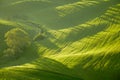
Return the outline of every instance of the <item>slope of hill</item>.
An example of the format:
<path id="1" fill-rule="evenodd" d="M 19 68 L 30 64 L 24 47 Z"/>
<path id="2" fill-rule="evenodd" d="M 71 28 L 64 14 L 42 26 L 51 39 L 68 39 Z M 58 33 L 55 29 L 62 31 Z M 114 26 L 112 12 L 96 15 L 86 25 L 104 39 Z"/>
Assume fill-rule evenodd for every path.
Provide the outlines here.
<path id="1" fill-rule="evenodd" d="M 120 40 L 120 0 L 1 0 L 0 3 L 0 60 L 0 80 L 57 80 L 119 80 L 120 78 Z M 20 28 L 26 31 L 31 39 L 32 43 L 23 53 L 19 58 L 4 57 L 4 51 L 7 47 L 4 36 L 6 32 L 14 28 Z M 34 37 L 39 34 L 43 34 L 44 39 L 40 39 L 35 41 Z"/>

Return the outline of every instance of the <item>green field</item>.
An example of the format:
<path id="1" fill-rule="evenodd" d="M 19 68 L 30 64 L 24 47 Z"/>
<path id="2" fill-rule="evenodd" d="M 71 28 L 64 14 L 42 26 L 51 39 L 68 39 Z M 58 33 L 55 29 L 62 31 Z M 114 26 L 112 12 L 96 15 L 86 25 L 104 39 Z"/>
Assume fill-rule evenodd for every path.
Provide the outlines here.
<path id="1" fill-rule="evenodd" d="M 0 0 L 0 80 L 120 80 L 120 0 Z"/>

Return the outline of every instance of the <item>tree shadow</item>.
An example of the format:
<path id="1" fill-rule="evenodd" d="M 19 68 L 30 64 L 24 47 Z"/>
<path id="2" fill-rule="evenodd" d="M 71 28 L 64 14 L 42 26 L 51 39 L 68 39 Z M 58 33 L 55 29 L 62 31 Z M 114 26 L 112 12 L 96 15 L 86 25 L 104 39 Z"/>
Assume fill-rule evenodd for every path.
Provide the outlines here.
<path id="1" fill-rule="evenodd" d="M 40 44 L 40 46 L 45 47 L 48 49 L 54 49 L 55 50 L 60 48 L 54 43 L 47 38 L 46 38 L 43 40 L 38 41 L 38 44 Z"/>

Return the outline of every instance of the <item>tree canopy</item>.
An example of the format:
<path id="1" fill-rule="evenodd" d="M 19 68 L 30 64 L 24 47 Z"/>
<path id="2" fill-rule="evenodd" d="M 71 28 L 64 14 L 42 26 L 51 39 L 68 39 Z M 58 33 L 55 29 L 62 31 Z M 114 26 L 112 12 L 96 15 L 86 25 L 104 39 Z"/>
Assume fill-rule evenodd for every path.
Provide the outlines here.
<path id="1" fill-rule="evenodd" d="M 12 29 L 5 34 L 5 41 L 8 47 L 8 49 L 4 51 L 7 52 L 9 54 L 16 54 L 22 52 L 24 48 L 28 47 L 30 44 L 31 43 L 28 33 L 23 30 L 19 28 L 16 28 Z"/>

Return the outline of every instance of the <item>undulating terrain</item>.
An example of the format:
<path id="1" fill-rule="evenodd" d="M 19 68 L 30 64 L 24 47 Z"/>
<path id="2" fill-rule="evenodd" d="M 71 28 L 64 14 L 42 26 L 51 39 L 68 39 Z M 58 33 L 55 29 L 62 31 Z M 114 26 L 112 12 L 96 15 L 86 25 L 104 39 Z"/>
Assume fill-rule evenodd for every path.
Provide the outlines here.
<path id="1" fill-rule="evenodd" d="M 120 0 L 0 0 L 0 80 L 120 80 Z"/>

